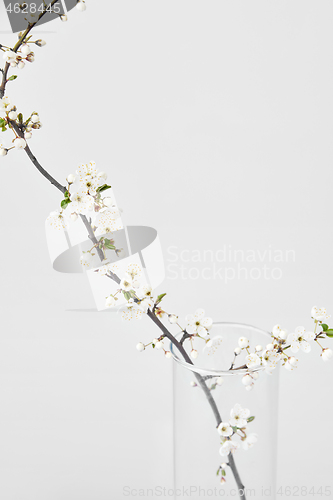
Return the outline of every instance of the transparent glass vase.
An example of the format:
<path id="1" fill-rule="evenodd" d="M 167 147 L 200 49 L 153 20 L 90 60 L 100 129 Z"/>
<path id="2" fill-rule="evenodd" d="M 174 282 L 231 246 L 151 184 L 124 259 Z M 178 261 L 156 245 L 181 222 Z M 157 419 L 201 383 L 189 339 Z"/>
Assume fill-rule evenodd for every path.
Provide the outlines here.
<path id="1" fill-rule="evenodd" d="M 245 337 L 250 341 L 251 353 L 258 344 L 265 348 L 270 341 L 270 334 L 252 326 L 232 323 L 215 323 L 210 331 L 210 338 L 214 338 L 218 346 L 203 349 L 204 344 L 201 338 L 201 348 L 196 344 L 199 355 L 192 365 L 184 360 L 175 346 L 170 346 L 173 357 L 174 385 L 174 497 L 179 499 L 184 498 L 239 498 L 243 500 L 251 498 L 275 500 L 276 478 L 277 421 L 278 409 L 278 367 L 270 374 L 265 373 L 263 365 L 252 370 L 244 369 L 229 371 L 234 358 L 234 351 L 240 337 Z M 256 417 L 246 424 L 245 432 L 241 431 L 230 439 L 240 447 L 228 455 L 221 455 L 220 451 L 224 439 L 217 430 L 219 421 L 228 423 L 236 404 L 250 411 L 249 415 L 243 412 L 239 418 Z M 252 389 L 247 390 L 241 379 L 249 372 L 255 379 Z M 235 368 L 244 365 L 247 353 L 243 351 L 235 360 Z M 225 474 L 219 467 L 226 463 Z M 246 432 L 247 437 L 252 436 L 248 441 L 244 440 Z"/>

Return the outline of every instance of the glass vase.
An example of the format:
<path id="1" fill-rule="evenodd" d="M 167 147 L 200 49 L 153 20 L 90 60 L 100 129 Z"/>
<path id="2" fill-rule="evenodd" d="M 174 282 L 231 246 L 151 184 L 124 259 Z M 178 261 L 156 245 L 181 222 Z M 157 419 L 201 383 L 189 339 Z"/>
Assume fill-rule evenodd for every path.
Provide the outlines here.
<path id="1" fill-rule="evenodd" d="M 278 367 L 269 375 L 262 366 L 250 370 L 246 368 L 230 370 L 233 360 L 235 368 L 245 365 L 246 349 L 242 350 L 241 354 L 235 357 L 234 350 L 238 345 L 239 338 L 244 337 L 249 340 L 252 353 L 258 344 L 265 348 L 270 341 L 270 334 L 252 326 L 232 323 L 215 323 L 209 333 L 212 341 L 203 348 L 201 339 L 194 339 L 197 343 L 194 347 L 199 351 L 199 357 L 193 361 L 193 365 L 183 359 L 176 347 L 172 345 L 174 384 L 174 498 L 240 498 L 244 500 L 251 498 L 275 499 L 278 398 Z M 231 438 L 237 448 L 228 454 L 228 445 L 222 444 L 230 440 L 228 423 L 234 432 Z M 249 373 L 252 380 L 251 386 L 244 385 L 243 377 Z M 218 427 L 221 421 L 227 425 Z M 239 430 L 238 422 L 243 430 Z"/>

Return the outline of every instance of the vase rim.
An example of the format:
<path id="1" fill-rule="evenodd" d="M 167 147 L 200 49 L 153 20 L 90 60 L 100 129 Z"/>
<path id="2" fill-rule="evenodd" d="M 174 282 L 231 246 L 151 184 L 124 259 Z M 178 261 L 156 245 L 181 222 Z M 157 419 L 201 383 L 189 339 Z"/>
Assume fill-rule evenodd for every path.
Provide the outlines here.
<path id="1" fill-rule="evenodd" d="M 208 376 L 220 377 L 233 376 L 243 376 L 248 373 L 259 372 L 263 371 L 266 367 L 262 365 L 254 368 L 246 368 L 235 370 L 218 370 L 201 367 L 198 365 L 191 364 L 184 360 L 178 357 L 178 356 L 174 351 L 174 346 L 172 342 L 170 342 L 170 351 L 172 355 L 173 360 L 180 365 L 192 372 L 198 373 L 199 375 Z M 213 325 L 218 325 L 238 327 L 243 328 L 248 330 L 252 330 L 271 338 L 271 334 L 267 331 L 249 324 L 233 322 L 214 322 Z M 176 338 L 181 336 L 184 332 L 181 332 L 174 336 Z"/>

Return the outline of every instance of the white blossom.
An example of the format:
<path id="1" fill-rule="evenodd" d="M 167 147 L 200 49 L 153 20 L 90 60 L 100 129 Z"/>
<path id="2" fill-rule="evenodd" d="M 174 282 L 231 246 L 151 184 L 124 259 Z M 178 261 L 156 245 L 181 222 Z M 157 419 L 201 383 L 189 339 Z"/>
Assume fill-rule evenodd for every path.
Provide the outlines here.
<path id="1" fill-rule="evenodd" d="M 228 423 L 221 422 L 217 428 L 218 433 L 222 436 L 225 437 L 229 437 L 233 434 L 233 430 L 230 424 Z"/>
<path id="2" fill-rule="evenodd" d="M 245 359 L 245 362 L 248 368 L 253 368 L 257 367 L 261 365 L 261 360 L 259 356 L 255 353 L 250 353 L 252 354 L 247 355 Z"/>
<path id="3" fill-rule="evenodd" d="M 315 334 L 312 332 L 306 332 L 305 328 L 301 326 L 296 328 L 295 333 L 289 334 L 287 339 L 288 343 L 292 346 L 290 348 L 292 352 L 297 353 L 301 348 L 305 353 L 309 353 L 311 350 L 311 346 L 308 342 L 315 339 Z"/>
<path id="4" fill-rule="evenodd" d="M 130 276 L 133 281 L 139 281 L 142 275 L 142 270 L 141 266 L 135 263 L 131 263 L 127 266 L 126 270 L 126 274 Z"/>
<path id="5" fill-rule="evenodd" d="M 136 303 L 135 303 L 133 299 L 130 299 L 127 304 L 127 305 L 123 307 L 122 318 L 123 320 L 130 321 L 133 319 L 141 319 L 142 317 L 143 312 L 141 308 L 140 309 Z"/>
<path id="6" fill-rule="evenodd" d="M 194 315 L 189 315 L 185 318 L 187 322 L 186 331 L 189 334 L 197 334 L 203 337 L 208 337 L 208 332 L 211 327 L 213 323 L 212 319 L 208 317 L 204 317 L 205 313 L 203 309 L 198 309 Z"/>
<path id="7" fill-rule="evenodd" d="M 252 448 L 257 441 L 257 434 L 253 433 L 251 433 L 243 440 L 242 441 L 242 446 L 244 450 L 248 450 L 248 449 Z"/>
<path id="8" fill-rule="evenodd" d="M 208 351 L 208 355 L 212 355 L 216 352 L 218 348 L 222 343 L 223 339 L 222 336 L 218 336 L 218 335 L 210 339 L 206 344 L 204 348 L 204 352 Z"/>
<path id="9" fill-rule="evenodd" d="M 314 306 L 311 311 L 311 317 L 315 320 L 319 322 L 322 322 L 330 318 L 331 316 L 327 314 L 326 308 L 322 307 L 318 308 L 317 306 Z"/>
<path id="10" fill-rule="evenodd" d="M 263 351 L 263 347 L 261 345 L 257 345 L 255 348 L 255 351 L 258 352 L 262 352 Z"/>
<path id="11" fill-rule="evenodd" d="M 68 229 L 67 228 L 67 224 L 62 212 L 56 211 L 52 211 L 54 212 L 51 212 L 46 221 L 49 225 L 55 229 L 62 230 Z"/>
<path id="12" fill-rule="evenodd" d="M 129 274 L 125 274 L 120 283 L 120 288 L 124 291 L 129 291 L 133 289 L 133 282 L 132 278 Z"/>
<path id="13" fill-rule="evenodd" d="M 276 338 L 283 340 L 286 340 L 287 336 L 288 335 L 286 330 L 282 329 L 283 328 L 279 325 L 275 325 L 272 330 L 272 335 Z"/>
<path id="14" fill-rule="evenodd" d="M 110 295 L 110 296 L 106 298 L 106 302 L 105 303 L 106 307 L 114 307 L 116 303 L 116 298 L 115 300 L 114 296 Z"/>
<path id="15" fill-rule="evenodd" d="M 285 365 L 284 365 L 287 370 L 292 371 L 297 367 L 298 360 L 293 356 L 290 357 L 289 356 L 285 363 Z"/>
<path id="16" fill-rule="evenodd" d="M 120 216 L 119 211 L 115 208 L 113 209 L 109 209 L 99 213 L 96 219 L 95 224 L 97 226 L 96 235 L 101 235 L 116 231 L 118 227 L 118 222 L 117 220 Z"/>
<path id="17" fill-rule="evenodd" d="M 83 267 L 87 268 L 90 268 L 92 263 L 93 257 L 90 252 L 85 252 L 81 255 L 80 259 L 80 263 Z"/>
<path id="18" fill-rule="evenodd" d="M 69 209 L 71 213 L 76 212 L 74 213 L 86 215 L 93 210 L 94 205 L 94 201 L 93 197 L 90 196 L 80 192 L 81 191 L 77 191 L 76 193 L 71 194 L 70 198 L 71 202 L 68 206 L 68 211 Z"/>
<path id="19" fill-rule="evenodd" d="M 230 452 L 231 453 L 235 452 L 239 447 L 239 444 L 232 441 L 230 440 L 226 440 L 228 441 L 225 441 L 219 451 L 220 455 L 223 456 L 228 456 Z"/>
<path id="20" fill-rule="evenodd" d="M 98 171 L 95 162 L 92 161 L 87 164 L 83 164 L 78 167 L 76 172 L 80 179 L 82 179 L 88 176 L 94 177 L 97 176 Z"/>
<path id="21" fill-rule="evenodd" d="M 247 419 L 249 418 L 250 414 L 250 410 L 248 409 L 243 409 L 240 404 L 236 404 L 232 410 L 231 408 L 229 422 L 232 427 L 244 428 L 247 424 Z"/>
<path id="22" fill-rule="evenodd" d="M 265 367 L 265 372 L 269 374 L 273 373 L 272 372 L 276 367 L 281 358 L 281 355 L 275 350 L 264 350 L 262 354 L 262 363 Z"/>

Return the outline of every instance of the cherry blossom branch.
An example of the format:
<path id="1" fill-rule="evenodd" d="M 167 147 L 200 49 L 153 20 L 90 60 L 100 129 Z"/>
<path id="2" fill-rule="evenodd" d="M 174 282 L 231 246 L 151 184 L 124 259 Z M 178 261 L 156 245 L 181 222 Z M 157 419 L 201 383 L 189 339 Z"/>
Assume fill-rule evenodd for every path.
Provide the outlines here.
<path id="1" fill-rule="evenodd" d="M 44 9 L 38 17 L 37 21 L 33 23 L 28 23 L 28 26 L 19 39 L 12 50 L 12 51 L 16 53 L 23 43 L 30 32 L 45 14 L 50 11 L 50 10 L 59 0 L 52 0 L 50 4 L 44 8 Z M 3 75 L 2 78 L 2 82 L 0 86 L 0 98 L 4 97 L 7 80 L 8 73 L 10 66 L 9 62 L 6 62 L 4 69 L 2 71 Z"/>

